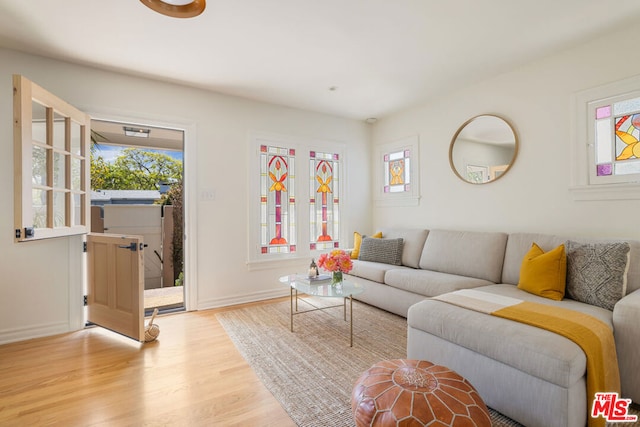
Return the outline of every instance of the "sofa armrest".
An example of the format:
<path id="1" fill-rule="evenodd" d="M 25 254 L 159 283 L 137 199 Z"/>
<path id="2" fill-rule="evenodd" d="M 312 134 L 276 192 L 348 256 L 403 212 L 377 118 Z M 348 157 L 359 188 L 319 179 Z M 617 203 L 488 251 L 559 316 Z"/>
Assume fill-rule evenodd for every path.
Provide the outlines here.
<path id="1" fill-rule="evenodd" d="M 640 403 L 640 288 L 622 298 L 614 307 L 613 314 L 614 334 L 621 378 L 622 397 L 631 399 L 636 403 Z"/>

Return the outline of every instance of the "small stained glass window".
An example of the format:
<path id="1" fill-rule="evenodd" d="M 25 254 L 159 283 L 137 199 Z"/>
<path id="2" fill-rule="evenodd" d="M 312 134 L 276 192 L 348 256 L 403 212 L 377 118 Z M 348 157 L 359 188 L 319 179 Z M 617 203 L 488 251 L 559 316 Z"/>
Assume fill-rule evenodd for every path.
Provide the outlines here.
<path id="1" fill-rule="evenodd" d="M 391 152 L 384 155 L 384 193 L 388 193 L 409 192 L 411 184 L 410 180 L 411 174 L 411 151 L 408 149 L 404 150 Z"/>
<path id="2" fill-rule="evenodd" d="M 595 171 L 597 177 L 620 176 L 640 173 L 640 97 L 636 97 L 595 107 Z"/>
<path id="3" fill-rule="evenodd" d="M 573 98 L 575 127 L 572 133 L 571 169 L 569 190 L 575 200 L 640 200 L 640 113 L 640 75 L 574 93 Z"/>
<path id="4" fill-rule="evenodd" d="M 339 247 L 340 239 L 340 159 L 338 154 L 310 151 L 309 159 L 310 211 L 310 250 L 329 250 Z"/>
<path id="5" fill-rule="evenodd" d="M 260 184 L 260 250 L 261 254 L 286 253 L 296 252 L 295 179 L 295 150 L 290 148 L 260 145 L 260 173 L 261 177 Z"/>

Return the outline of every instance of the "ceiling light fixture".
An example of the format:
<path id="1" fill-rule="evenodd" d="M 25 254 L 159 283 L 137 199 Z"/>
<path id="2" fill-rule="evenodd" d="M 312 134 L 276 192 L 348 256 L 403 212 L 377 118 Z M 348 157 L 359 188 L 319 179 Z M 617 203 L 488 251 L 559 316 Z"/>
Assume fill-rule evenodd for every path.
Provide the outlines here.
<path id="1" fill-rule="evenodd" d="M 144 5 L 157 12 L 167 16 L 179 18 L 188 18 L 198 16 L 204 11 L 206 4 L 206 0 L 140 0 Z"/>
<path id="2" fill-rule="evenodd" d="M 123 126 L 124 133 L 126 136 L 131 137 L 145 138 L 149 138 L 150 130 L 151 129 L 134 128 L 125 126 L 124 128 Z"/>

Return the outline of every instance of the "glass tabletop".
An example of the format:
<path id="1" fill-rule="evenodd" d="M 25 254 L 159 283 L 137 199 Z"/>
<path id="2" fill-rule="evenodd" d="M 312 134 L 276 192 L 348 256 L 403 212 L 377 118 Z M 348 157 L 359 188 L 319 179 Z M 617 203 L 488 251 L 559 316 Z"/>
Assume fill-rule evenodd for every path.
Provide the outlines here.
<path id="1" fill-rule="evenodd" d="M 343 280 L 340 284 L 332 285 L 330 280 L 318 283 L 310 283 L 308 277 L 303 274 L 294 274 L 280 277 L 279 282 L 290 287 L 300 292 L 309 295 L 323 297 L 346 297 L 358 295 L 365 291 L 361 285 L 351 280 Z"/>

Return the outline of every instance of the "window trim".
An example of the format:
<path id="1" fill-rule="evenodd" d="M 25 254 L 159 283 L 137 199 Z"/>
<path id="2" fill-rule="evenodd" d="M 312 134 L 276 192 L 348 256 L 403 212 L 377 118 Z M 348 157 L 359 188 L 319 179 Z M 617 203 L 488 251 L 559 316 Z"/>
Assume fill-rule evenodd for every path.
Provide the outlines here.
<path id="1" fill-rule="evenodd" d="M 88 233 L 90 226 L 89 174 L 90 150 L 90 116 L 67 103 L 21 75 L 13 75 L 14 98 L 13 102 L 14 120 L 13 124 L 14 142 L 14 241 L 19 242 L 69 236 Z M 35 229 L 34 235 L 27 238 L 27 228 L 33 227 L 33 214 L 32 191 L 34 187 L 32 180 L 32 148 L 33 144 L 32 125 L 32 105 L 33 101 L 47 108 L 47 134 L 51 134 L 54 112 L 65 118 L 65 150 L 60 150 L 53 147 L 52 137 L 47 136 L 47 145 L 51 146 L 51 152 L 62 152 L 65 157 L 65 186 L 62 190 L 65 194 L 65 226 L 54 227 L 52 221 L 48 221 L 47 227 Z M 71 120 L 80 125 L 81 150 L 80 155 L 73 155 L 69 149 L 69 129 Z M 71 189 L 71 159 L 80 159 L 80 189 L 75 191 Z M 75 193 L 81 196 L 79 225 L 71 225 L 72 198 Z M 48 199 L 49 217 L 51 213 L 52 194 Z"/>
<path id="2" fill-rule="evenodd" d="M 375 183 L 376 187 L 375 198 L 375 205 L 379 207 L 390 206 L 418 206 L 420 201 L 419 180 L 419 139 L 418 135 L 414 135 L 391 142 L 382 144 L 378 146 L 375 168 Z M 385 174 L 385 155 L 391 153 L 397 152 L 410 150 L 410 157 L 411 162 L 410 177 L 411 181 L 410 190 L 405 192 L 384 192 Z"/>

